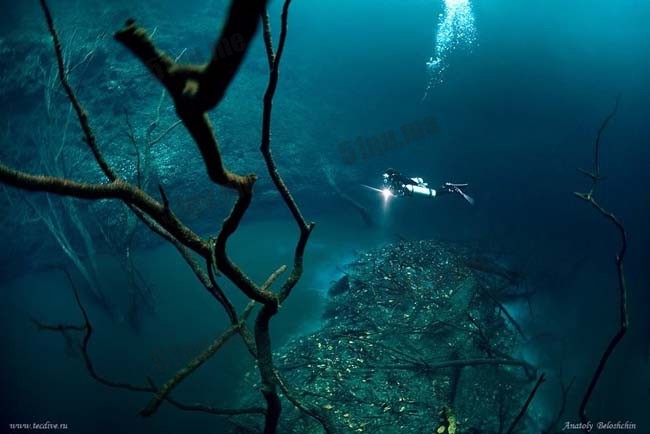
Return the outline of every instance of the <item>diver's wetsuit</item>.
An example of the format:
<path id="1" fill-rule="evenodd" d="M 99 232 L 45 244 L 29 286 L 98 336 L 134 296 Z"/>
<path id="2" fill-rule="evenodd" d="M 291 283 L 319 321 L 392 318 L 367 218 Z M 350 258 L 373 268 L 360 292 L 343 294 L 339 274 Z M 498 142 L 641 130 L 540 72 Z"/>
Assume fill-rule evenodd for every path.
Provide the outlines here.
<path id="1" fill-rule="evenodd" d="M 384 187 L 388 189 L 394 196 L 406 196 L 421 195 L 434 197 L 440 194 L 448 193 L 450 192 L 443 189 L 438 190 L 429 188 L 422 178 L 408 178 L 397 171 L 389 168 L 385 172 L 383 176 L 384 180 Z"/>
<path id="2" fill-rule="evenodd" d="M 462 190 L 468 184 L 454 184 L 448 182 L 436 189 L 430 188 L 426 182 L 421 178 L 409 178 L 403 175 L 394 169 L 388 168 L 383 175 L 383 182 L 385 190 L 387 190 L 394 196 L 402 197 L 405 196 L 423 196 L 432 198 L 441 195 L 452 193 L 456 193 L 460 195 L 472 205 L 475 201 Z"/>
<path id="3" fill-rule="evenodd" d="M 406 194 L 405 187 L 407 185 L 418 185 L 414 180 L 403 175 L 397 171 L 391 168 L 390 168 L 385 171 L 384 175 L 384 186 L 390 190 L 394 195 L 398 196 L 402 196 Z"/>

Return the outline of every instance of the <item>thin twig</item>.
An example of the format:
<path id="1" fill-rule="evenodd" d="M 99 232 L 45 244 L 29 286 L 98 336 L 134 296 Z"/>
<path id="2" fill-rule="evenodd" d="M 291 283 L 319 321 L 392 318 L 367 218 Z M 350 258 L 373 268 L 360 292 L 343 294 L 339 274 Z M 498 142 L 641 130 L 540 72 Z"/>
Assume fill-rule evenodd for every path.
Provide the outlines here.
<path id="1" fill-rule="evenodd" d="M 62 268 L 69 282 L 75 298 L 76 303 L 84 319 L 84 326 L 64 325 L 50 325 L 34 320 L 41 330 L 64 333 L 69 330 L 80 331 L 85 331 L 85 333 L 80 348 L 87 372 L 96 381 L 108 387 L 136 392 L 142 392 L 160 394 L 160 392 L 151 379 L 147 378 L 149 385 L 145 386 L 111 380 L 99 374 L 95 369 L 94 365 L 90 356 L 88 347 L 93 333 L 93 328 L 86 310 L 82 303 L 77 289 L 73 279 L 67 269 Z M 180 402 L 174 399 L 167 394 L 163 399 L 178 408 L 185 411 L 202 412 L 218 415 L 228 416 L 250 414 L 264 414 L 266 409 L 260 408 L 224 409 L 198 403 L 192 404 L 188 404 Z"/>
<path id="2" fill-rule="evenodd" d="M 552 434 L 555 432 L 557 424 L 559 423 L 565 413 L 567 400 L 567 396 L 573 385 L 575 381 L 575 377 L 573 377 L 567 386 L 562 379 L 560 379 L 561 397 L 561 402 L 560 407 L 556 416 L 553 420 L 543 432 L 545 434 Z"/>
<path id="3" fill-rule="evenodd" d="M 255 322 L 255 336 L 258 359 L 258 364 L 262 385 L 262 393 L 267 403 L 267 413 L 265 419 L 264 434 L 274 434 L 277 429 L 281 411 L 281 404 L 277 391 L 278 382 L 273 364 L 269 325 L 271 318 L 277 313 L 278 307 L 288 296 L 302 275 L 304 250 L 314 225 L 306 222 L 297 204 L 288 189 L 277 168 L 271 152 L 271 125 L 273 100 L 277 86 L 279 74 L 279 67 L 285 45 L 288 25 L 288 14 L 291 0 L 285 0 L 282 9 L 280 35 L 276 53 L 273 49 L 270 25 L 268 14 L 263 13 L 264 39 L 270 69 L 268 82 L 263 101 L 262 135 L 260 149 L 266 163 L 268 172 L 275 186 L 292 215 L 298 226 L 300 233 L 299 239 L 295 249 L 293 268 L 288 278 L 282 286 L 277 297 L 277 304 L 266 303 L 259 312 Z"/>
<path id="4" fill-rule="evenodd" d="M 573 193 L 579 198 L 591 204 L 595 210 L 613 224 L 618 232 L 620 240 L 620 246 L 615 259 L 617 274 L 619 305 L 619 328 L 608 344 L 602 355 L 581 402 L 578 415 L 583 423 L 587 422 L 586 408 L 590 400 L 610 357 L 626 333 L 629 322 L 627 310 L 627 289 L 623 267 L 623 263 L 627 248 L 627 237 L 625 229 L 621 221 L 612 213 L 602 207 L 593 196 L 598 183 L 601 179 L 599 165 L 599 152 L 601 136 L 618 109 L 620 97 L 617 97 L 614 108 L 603 121 L 598 131 L 595 144 L 594 159 L 594 170 L 591 177 L 592 185 L 589 193 Z"/>
<path id="5" fill-rule="evenodd" d="M 335 431 L 327 417 L 320 412 L 304 403 L 296 391 L 292 389 L 282 375 L 276 370 L 276 378 L 281 389 L 285 396 L 297 409 L 306 414 L 318 422 L 322 426 L 325 433 L 328 434 L 334 434 Z"/>
<path id="6" fill-rule="evenodd" d="M 476 359 L 468 359 L 452 360 L 435 363 L 420 362 L 414 363 L 379 365 L 372 365 L 362 369 L 367 370 L 379 369 L 386 370 L 402 370 L 422 372 L 432 372 L 440 369 L 456 367 L 462 367 L 488 365 L 505 366 L 518 366 L 524 369 L 528 376 L 535 372 L 535 368 L 526 361 L 509 358 L 498 359 L 492 358 L 480 358 Z"/>
<path id="7" fill-rule="evenodd" d="M 268 16 L 264 22 L 269 35 L 265 35 L 271 70 L 264 102 L 261 150 L 274 183 L 299 227 L 300 237 L 295 247 L 293 269 L 277 294 L 268 289 L 286 267 L 282 266 L 259 287 L 227 255 L 226 245 L 229 238 L 237 229 L 252 200 L 252 189 L 257 177 L 253 175 L 239 175 L 229 171 L 224 165 L 218 142 L 206 113 L 219 104 L 246 54 L 266 6 L 267 0 L 251 0 L 247 2 L 232 2 L 227 19 L 210 61 L 204 65 L 182 65 L 157 48 L 146 31 L 130 20 L 114 36 L 135 55 L 163 85 L 172 97 L 180 121 L 172 125 L 152 142 L 160 140 L 182 122 L 194 140 L 203 158 L 209 178 L 214 182 L 238 192 L 238 198 L 216 237 L 207 241 L 197 235 L 174 215 L 164 190 L 160 187 L 161 201 L 155 199 L 144 191 L 148 176 L 139 176 L 140 188 L 118 177 L 100 151 L 86 114 L 68 81 L 62 48 L 46 0 L 40 0 L 54 44 L 60 81 L 74 109 L 84 134 L 84 139 L 109 182 L 104 184 L 79 183 L 62 177 L 32 175 L 0 164 L 0 182 L 30 191 L 38 191 L 85 199 L 120 199 L 153 230 L 176 246 L 203 284 L 227 310 L 230 303 L 216 283 L 212 269 L 213 265 L 252 300 L 246 312 L 250 312 L 256 301 L 263 304 L 255 322 L 255 343 L 249 342 L 244 318 L 232 326 L 230 336 L 239 331 L 259 365 L 263 394 L 267 402 L 267 409 L 222 410 L 198 404 L 192 405 L 179 403 L 168 396 L 171 390 L 220 348 L 224 340 L 219 338 L 205 351 L 193 360 L 160 390 L 149 379 L 146 387 L 113 381 L 98 374 L 87 351 L 93 330 L 87 314 L 74 287 L 75 298 L 84 318 L 84 326 L 52 326 L 55 331 L 76 330 L 85 332 L 81 346 L 87 371 L 97 381 L 109 387 L 156 394 L 155 406 L 165 399 L 181 409 L 231 415 L 238 414 L 265 413 L 265 434 L 275 434 L 281 407 L 276 389 L 277 381 L 273 368 L 269 323 L 302 275 L 304 251 L 314 224 L 307 223 L 277 170 L 270 151 L 270 130 L 272 102 L 277 85 L 279 66 L 286 40 L 289 0 L 284 3 L 277 53 L 273 53 Z M 244 49 L 223 57 L 221 50 L 235 38 L 243 41 Z M 147 131 L 148 146 L 152 146 L 150 134 L 158 126 L 162 97 L 157 110 L 158 116 Z M 207 275 L 198 265 L 192 254 L 198 254 L 207 263 Z M 137 143 L 137 137 L 131 128 L 131 140 Z"/>
<path id="8" fill-rule="evenodd" d="M 542 373 L 536 383 L 529 395 L 523 406 L 510 426 L 506 433 L 507 434 L 512 434 L 517 425 L 526 413 L 529 406 L 540 386 L 545 380 L 545 375 L 546 374 Z"/>
<path id="9" fill-rule="evenodd" d="M 85 111 L 78 100 L 74 91 L 68 82 L 62 47 L 60 41 L 49 7 L 46 0 L 40 0 L 40 4 L 45 16 L 48 28 L 53 40 L 55 54 L 57 60 L 59 79 L 64 90 L 74 109 L 84 134 L 86 144 L 90 147 L 94 157 L 106 177 L 111 181 L 118 178 L 106 161 L 97 144 L 95 136 L 89 124 L 87 113 Z"/>
<path id="10" fill-rule="evenodd" d="M 141 410 L 139 414 L 144 417 L 152 416 L 171 392 L 178 385 L 207 361 L 233 336 L 237 333 L 254 307 L 255 302 L 251 300 L 240 317 L 238 323 L 231 326 L 224 332 L 219 335 L 204 351 L 192 360 L 175 374 L 169 381 L 164 384 L 162 388 L 157 391 L 155 395 L 145 408 Z"/>
<path id="11" fill-rule="evenodd" d="M 183 122 L 180 120 L 178 120 L 172 124 L 165 130 L 155 138 L 151 140 L 147 145 L 152 146 L 158 143 L 163 139 L 177 127 Z"/>
<path id="12" fill-rule="evenodd" d="M 600 144 L 602 135 L 611 121 L 618 111 L 620 99 L 620 95 L 616 97 L 614 108 L 605 118 L 602 122 L 598 130 L 594 148 L 594 153 L 593 168 L 591 173 L 581 170 L 592 179 L 592 187 L 590 193 L 592 195 L 598 182 L 602 179 L 600 172 Z"/>
<path id="13" fill-rule="evenodd" d="M 599 213 L 605 217 L 617 228 L 620 238 L 620 247 L 615 260 L 616 264 L 619 299 L 619 327 L 615 335 L 612 337 L 602 355 L 598 365 L 586 391 L 580 406 L 579 410 L 581 421 L 587 422 L 586 409 L 587 405 L 602 374 L 609 359 L 620 342 L 626 333 L 629 323 L 627 308 L 627 290 L 623 266 L 623 262 L 627 248 L 627 239 L 626 232 L 622 224 L 615 215 L 607 211 L 598 204 L 592 196 L 586 196 L 579 193 L 575 193 L 578 197 L 590 203 Z"/>

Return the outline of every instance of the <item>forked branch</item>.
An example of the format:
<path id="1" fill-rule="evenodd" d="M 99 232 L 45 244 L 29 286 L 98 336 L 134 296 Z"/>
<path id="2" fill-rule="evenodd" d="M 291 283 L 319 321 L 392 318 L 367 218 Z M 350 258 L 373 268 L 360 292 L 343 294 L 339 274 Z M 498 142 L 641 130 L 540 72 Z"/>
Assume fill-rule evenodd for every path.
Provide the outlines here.
<path id="1" fill-rule="evenodd" d="M 89 345 L 94 330 L 86 310 L 80 299 L 78 291 L 71 276 L 65 267 L 64 270 L 65 274 L 72 289 L 76 303 L 82 315 L 84 322 L 82 326 L 62 324 L 52 325 L 36 320 L 32 320 L 36 323 L 40 330 L 64 333 L 68 331 L 76 331 L 84 333 L 79 349 L 81 353 L 87 372 L 95 381 L 108 387 L 136 392 L 141 392 L 152 393 L 159 397 L 161 392 L 153 384 L 152 380 L 148 378 L 148 385 L 139 385 L 123 382 L 113 380 L 98 373 L 95 367 L 89 352 Z M 188 404 L 177 401 L 167 394 L 162 398 L 181 410 L 205 412 L 213 414 L 222 415 L 264 414 L 266 409 L 260 408 L 222 409 L 203 404 Z"/>
<path id="2" fill-rule="evenodd" d="M 542 373 L 538 379 L 534 387 L 531 391 L 527 399 L 523 405 L 519 412 L 511 424 L 506 434 L 512 434 L 520 421 L 526 413 L 530 404 L 537 392 L 540 386 L 545 380 L 545 374 Z"/>
<path id="3" fill-rule="evenodd" d="M 594 170 L 592 174 L 588 174 L 592 180 L 592 185 L 589 193 L 574 193 L 577 197 L 591 204 L 596 211 L 610 222 L 617 230 L 620 240 L 620 246 L 615 259 L 617 274 L 618 292 L 619 326 L 617 332 L 610 340 L 602 355 L 581 402 L 579 412 L 580 419 L 584 424 L 588 421 L 586 410 L 588 404 L 610 358 L 626 333 L 628 327 L 627 298 L 627 289 L 623 267 L 623 263 L 627 248 L 627 237 L 625 229 L 621 221 L 612 213 L 603 208 L 594 198 L 595 187 L 602 178 L 600 174 L 599 163 L 599 153 L 601 136 L 618 109 L 619 99 L 617 97 L 614 109 L 604 120 L 599 128 L 594 148 Z"/>
<path id="4" fill-rule="evenodd" d="M 93 328 L 75 290 L 75 296 L 85 322 L 84 326 L 50 325 L 36 322 L 42 329 L 63 332 L 73 331 L 84 332 L 81 349 L 88 372 L 97 381 L 110 387 L 155 394 L 154 398 L 143 411 L 143 415 L 153 414 L 164 399 L 182 410 L 228 415 L 257 413 L 265 415 L 265 434 L 276 433 L 281 407 L 277 389 L 278 382 L 273 365 L 269 323 L 302 275 L 304 250 L 314 225 L 305 220 L 277 169 L 270 150 L 270 134 L 272 105 L 279 74 L 279 65 L 286 41 L 289 0 L 285 0 L 282 12 L 282 24 L 277 51 L 273 50 L 269 19 L 265 12 L 266 0 L 232 1 L 225 25 L 209 62 L 203 65 L 183 65 L 157 48 L 148 34 L 131 19 L 114 37 L 131 51 L 163 85 L 173 99 L 177 115 L 196 143 L 204 161 L 209 178 L 221 186 L 235 190 L 238 198 L 216 237 L 205 241 L 179 220 L 173 212 L 164 189 L 160 186 L 161 200 L 157 200 L 145 192 L 144 185 L 134 186 L 118 176 L 108 164 L 99 148 L 85 112 L 68 81 L 61 45 L 46 0 L 40 0 L 53 41 L 61 83 L 77 115 L 85 140 L 108 182 L 96 184 L 77 182 L 61 177 L 33 175 L 0 164 L 0 182 L 25 190 L 46 192 L 83 199 L 119 199 L 153 231 L 172 243 L 179 251 L 199 280 L 225 309 L 231 321 L 231 327 L 159 389 L 148 378 L 148 384 L 143 386 L 113 381 L 97 373 L 88 354 L 88 347 Z M 259 24 L 261 16 L 264 26 L 264 36 L 270 69 L 269 83 L 264 98 L 261 150 L 271 177 L 298 226 L 300 233 L 295 249 L 292 272 L 276 294 L 270 288 L 286 267 L 280 267 L 262 286 L 253 282 L 227 255 L 227 243 L 231 235 L 236 232 L 251 202 L 253 186 L 257 178 L 253 174 L 241 176 L 229 171 L 224 165 L 216 136 L 207 115 L 222 99 L 241 63 Z M 172 389 L 198 368 L 221 347 L 235 333 L 241 334 L 251 353 L 257 360 L 262 382 L 262 392 L 267 401 L 267 409 L 222 410 L 198 404 L 194 405 L 181 404 L 170 397 Z M 213 266 L 252 300 L 242 315 L 237 316 L 231 303 L 216 283 Z M 254 342 L 244 323 L 256 301 L 263 305 L 256 319 Z M 194 255 L 205 261 L 207 272 L 202 269 Z"/>

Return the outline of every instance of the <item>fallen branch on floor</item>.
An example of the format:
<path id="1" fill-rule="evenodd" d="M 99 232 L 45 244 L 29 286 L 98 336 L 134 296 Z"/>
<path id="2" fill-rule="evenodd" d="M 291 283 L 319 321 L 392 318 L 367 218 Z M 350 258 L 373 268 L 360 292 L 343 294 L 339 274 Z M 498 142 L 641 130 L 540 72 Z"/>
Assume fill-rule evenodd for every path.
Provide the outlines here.
<path id="1" fill-rule="evenodd" d="M 486 365 L 521 366 L 529 377 L 535 375 L 536 368 L 527 362 L 522 360 L 506 358 L 482 358 L 480 359 L 468 359 L 452 360 L 434 363 L 422 362 L 381 365 L 373 365 L 362 369 L 369 370 L 377 369 L 388 370 L 404 370 L 424 372 L 430 372 L 441 369 L 450 368 L 465 367 Z"/>
<path id="2" fill-rule="evenodd" d="M 318 422 L 323 427 L 325 434 L 336 434 L 336 430 L 331 423 L 328 417 L 319 410 L 305 403 L 303 397 L 299 396 L 300 393 L 289 386 L 285 378 L 277 371 L 275 373 L 278 384 L 284 395 L 297 409 Z"/>

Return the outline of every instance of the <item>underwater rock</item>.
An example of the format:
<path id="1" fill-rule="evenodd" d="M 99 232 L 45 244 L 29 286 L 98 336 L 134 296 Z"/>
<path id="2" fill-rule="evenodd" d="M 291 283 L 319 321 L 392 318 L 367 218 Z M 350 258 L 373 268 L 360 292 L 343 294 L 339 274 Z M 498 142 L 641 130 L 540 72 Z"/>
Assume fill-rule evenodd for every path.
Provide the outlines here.
<path id="1" fill-rule="evenodd" d="M 350 288 L 349 275 L 344 275 L 344 276 L 334 283 L 334 284 L 330 289 L 328 293 L 331 296 L 336 296 L 347 292 Z"/>
<path id="2" fill-rule="evenodd" d="M 328 419 L 337 432 L 400 433 L 497 433 L 507 427 L 520 409 L 535 375 L 535 369 L 525 362 L 511 357 L 517 346 L 517 333 L 496 305 L 494 296 L 488 296 L 475 269 L 466 264 L 471 250 L 460 245 L 430 241 L 417 241 L 390 245 L 360 255 L 348 268 L 345 275 L 331 287 L 320 331 L 293 340 L 276 353 L 275 362 L 280 373 L 302 402 Z M 280 433 L 323 433 L 321 425 L 285 401 Z M 256 375 L 249 375 L 243 388 L 245 405 L 260 405 L 257 390 L 260 384 L 251 384 Z M 260 419 L 237 418 L 237 430 L 246 427 L 259 433 Z"/>

